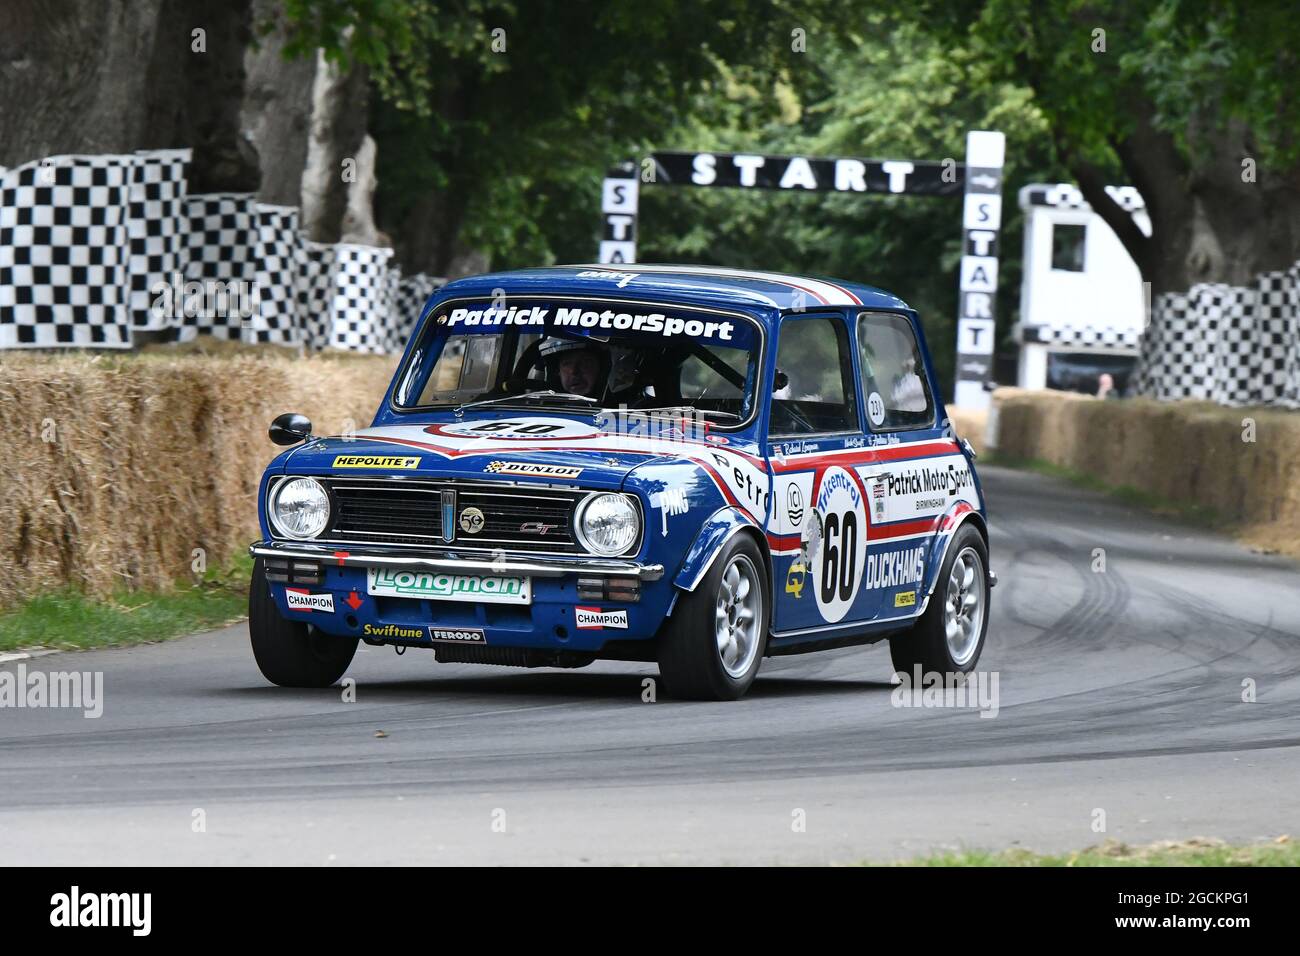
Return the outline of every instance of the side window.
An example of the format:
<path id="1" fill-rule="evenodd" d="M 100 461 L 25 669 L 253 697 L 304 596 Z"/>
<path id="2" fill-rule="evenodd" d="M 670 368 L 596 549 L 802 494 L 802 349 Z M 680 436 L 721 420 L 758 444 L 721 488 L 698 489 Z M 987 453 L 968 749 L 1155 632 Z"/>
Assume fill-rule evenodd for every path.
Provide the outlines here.
<path id="1" fill-rule="evenodd" d="M 775 435 L 795 435 L 854 431 L 858 429 L 857 409 L 847 331 L 841 320 L 824 317 L 786 319 L 781 324 L 777 359 L 777 375 L 772 396 L 770 434 Z"/>
<path id="2" fill-rule="evenodd" d="M 870 429 L 876 432 L 922 427 L 934 424 L 934 407 L 920 351 L 910 323 L 902 316 L 880 313 L 860 313 L 858 335 L 863 386 Z"/>

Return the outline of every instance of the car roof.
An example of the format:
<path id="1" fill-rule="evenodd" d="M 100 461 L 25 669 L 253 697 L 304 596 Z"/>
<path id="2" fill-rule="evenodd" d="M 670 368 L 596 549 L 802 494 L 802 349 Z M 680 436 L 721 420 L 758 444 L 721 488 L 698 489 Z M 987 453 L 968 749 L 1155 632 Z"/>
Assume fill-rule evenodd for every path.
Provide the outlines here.
<path id="1" fill-rule="evenodd" d="M 578 264 L 483 274 L 453 281 L 440 290 L 440 295 L 490 293 L 498 289 L 510 294 L 544 293 L 581 294 L 636 298 L 638 293 L 706 304 L 758 307 L 783 310 L 809 310 L 824 305 L 847 305 L 889 310 L 908 309 L 905 301 L 873 286 L 834 279 L 695 265 L 605 264 Z"/>

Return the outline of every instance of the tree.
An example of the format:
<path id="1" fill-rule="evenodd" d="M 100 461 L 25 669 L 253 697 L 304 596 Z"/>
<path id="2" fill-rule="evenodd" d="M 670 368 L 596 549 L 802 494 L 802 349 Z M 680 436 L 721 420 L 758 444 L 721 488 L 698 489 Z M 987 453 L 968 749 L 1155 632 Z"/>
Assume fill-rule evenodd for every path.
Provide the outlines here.
<path id="1" fill-rule="evenodd" d="M 1292 7 L 1269 2 L 1247 3 L 1240 0 L 1127 0 L 1120 2 L 1073 0 L 926 0 L 915 9 L 916 22 L 949 42 L 972 44 L 1004 78 L 1027 84 L 1051 128 L 1055 149 L 1091 205 L 1119 237 L 1156 293 L 1184 291 L 1199 281 L 1247 285 L 1258 272 L 1286 268 L 1300 258 L 1300 101 L 1294 96 L 1300 28 Z M 1103 187 L 1122 177 L 1140 189 L 1153 226 L 1146 237 Z"/>

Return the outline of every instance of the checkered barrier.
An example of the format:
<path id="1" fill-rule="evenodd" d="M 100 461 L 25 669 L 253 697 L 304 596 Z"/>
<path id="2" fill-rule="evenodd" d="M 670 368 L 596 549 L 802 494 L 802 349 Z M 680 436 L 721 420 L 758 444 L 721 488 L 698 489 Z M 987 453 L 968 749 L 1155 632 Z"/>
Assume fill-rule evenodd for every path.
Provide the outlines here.
<path id="1" fill-rule="evenodd" d="M 1197 284 L 1186 294 L 1163 294 L 1153 302 L 1151 324 L 1142 338 L 1139 363 L 1134 380 L 1136 391 L 1161 399 L 1202 399 L 1230 406 L 1261 405 L 1300 406 L 1300 262 L 1289 270 L 1263 274 L 1252 288 L 1216 284 Z"/>
<path id="2" fill-rule="evenodd" d="M 330 316 L 329 347 L 366 353 L 382 354 L 388 351 L 387 275 L 392 249 L 338 243 L 334 248 L 330 297 Z"/>
<path id="3" fill-rule="evenodd" d="M 255 210 L 257 225 L 257 311 L 251 322 L 244 330 L 244 341 L 299 346 L 304 344 L 305 317 L 298 307 L 299 279 L 305 254 L 305 242 L 298 227 L 298 208 L 257 204 Z"/>
<path id="4" fill-rule="evenodd" d="M 0 172 L 0 348 L 132 348 L 132 332 L 168 331 L 181 342 L 203 335 L 248 342 L 381 353 L 401 350 L 428 297 L 443 281 L 422 275 L 403 277 L 386 249 L 356 245 L 324 245 L 306 241 L 299 228 L 297 209 L 259 204 L 248 194 L 187 195 L 185 172 L 190 150 L 159 150 L 120 155 L 51 157 Z"/>
<path id="5" fill-rule="evenodd" d="M 1089 325 L 1081 327 L 1040 326 L 1024 326 L 1020 332 L 1021 340 L 1026 343 L 1037 343 L 1078 350 L 1101 349 L 1124 349 L 1133 350 L 1137 348 L 1140 334 L 1137 330 L 1106 325 Z"/>
<path id="6" fill-rule="evenodd" d="M 167 294 L 164 290 L 175 282 L 180 274 L 185 224 L 183 217 L 186 189 L 185 166 L 190 160 L 191 150 L 137 151 L 130 184 L 127 227 L 129 243 L 130 311 L 133 328 L 150 332 L 171 326 L 170 314 L 163 306 Z"/>
<path id="7" fill-rule="evenodd" d="M 395 320 L 390 330 L 389 350 L 393 352 L 401 351 L 419 319 L 429 297 L 444 284 L 445 280 L 422 274 L 417 274 L 407 277 L 401 277 L 396 287 L 393 310 L 391 314 Z"/>
<path id="8" fill-rule="evenodd" d="M 130 315 L 127 307 L 128 271 L 127 250 L 129 193 L 137 159 L 133 156 L 59 156 L 9 169 L 0 174 L 0 348 L 94 347 L 99 348 L 131 348 Z"/>
<path id="9" fill-rule="evenodd" d="M 260 288 L 258 284 L 262 246 L 257 206 L 251 194 L 215 193 L 187 196 L 183 202 L 184 238 L 182 253 L 182 273 L 184 287 L 180 296 L 180 308 L 172 310 L 171 319 L 180 341 L 190 341 L 201 333 L 232 341 L 244 341 L 245 326 L 251 329 L 259 308 Z"/>

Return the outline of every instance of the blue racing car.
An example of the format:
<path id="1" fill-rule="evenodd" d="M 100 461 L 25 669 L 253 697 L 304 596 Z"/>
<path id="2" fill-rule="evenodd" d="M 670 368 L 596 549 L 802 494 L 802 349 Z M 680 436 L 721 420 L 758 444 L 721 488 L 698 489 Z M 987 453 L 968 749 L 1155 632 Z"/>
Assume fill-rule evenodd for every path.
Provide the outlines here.
<path id="1" fill-rule="evenodd" d="M 253 652 L 265 678 L 282 686 L 326 687 L 342 677 L 360 642 L 433 649 L 437 660 L 516 666 L 581 667 L 597 659 L 657 662 L 667 693 L 685 699 L 737 699 L 751 686 L 763 657 L 889 640 L 895 670 L 955 673 L 973 669 L 986 639 L 991 585 L 984 504 L 970 446 L 952 436 L 916 313 L 891 294 L 860 284 L 736 270 L 638 265 L 558 267 L 478 276 L 449 283 L 430 298 L 370 428 L 339 437 L 314 437 L 306 417 L 286 413 L 271 424 L 271 440 L 290 447 L 271 462 L 261 480 L 249 622 Z"/>

